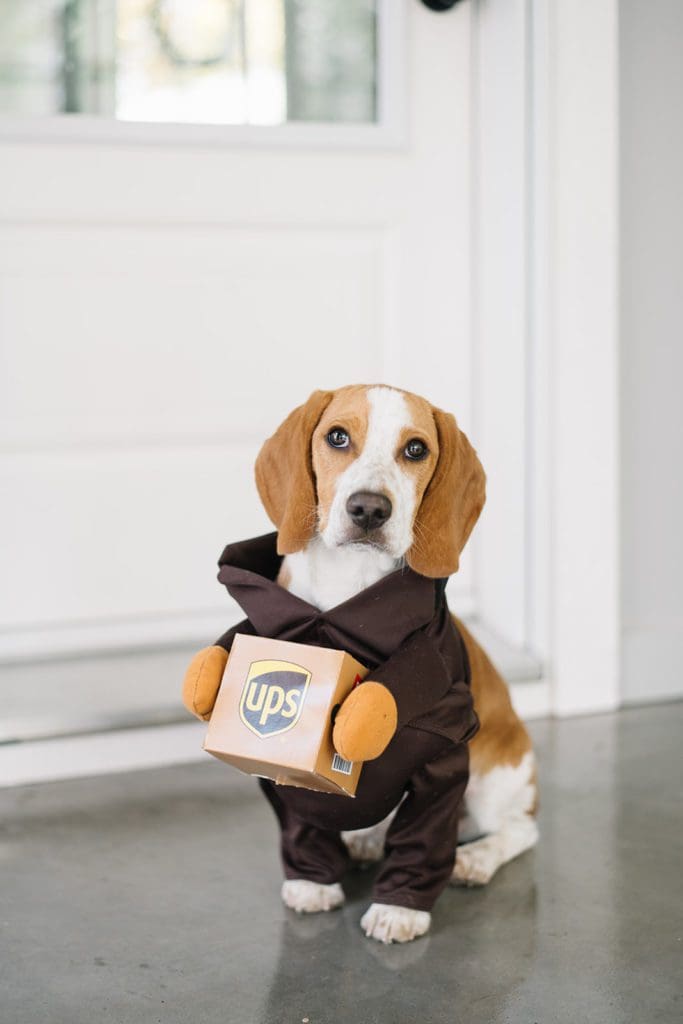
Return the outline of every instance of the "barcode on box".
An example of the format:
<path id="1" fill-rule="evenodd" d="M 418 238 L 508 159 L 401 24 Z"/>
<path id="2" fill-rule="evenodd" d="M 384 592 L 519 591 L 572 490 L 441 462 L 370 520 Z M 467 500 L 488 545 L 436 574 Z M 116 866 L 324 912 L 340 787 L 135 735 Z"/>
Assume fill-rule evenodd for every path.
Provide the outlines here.
<path id="1" fill-rule="evenodd" d="M 335 753 L 332 762 L 332 769 L 333 771 L 347 775 L 351 775 L 353 768 L 353 763 L 342 758 L 339 754 Z"/>

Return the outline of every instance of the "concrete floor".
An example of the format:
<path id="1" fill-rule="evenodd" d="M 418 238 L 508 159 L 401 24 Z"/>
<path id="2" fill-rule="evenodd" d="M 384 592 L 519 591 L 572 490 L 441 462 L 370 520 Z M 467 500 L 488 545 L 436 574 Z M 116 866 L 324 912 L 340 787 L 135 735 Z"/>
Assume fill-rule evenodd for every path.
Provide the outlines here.
<path id="1" fill-rule="evenodd" d="M 672 1022 L 683 1019 L 681 747 L 683 704 L 554 723 L 536 722 L 532 730 L 541 758 L 542 801 L 540 846 L 508 867 L 484 890 L 449 890 L 436 907 L 431 935 L 407 946 L 382 947 L 362 937 L 357 924 L 368 897 L 369 874 L 358 872 L 348 878 L 346 908 L 331 914 L 302 919 L 280 906 L 275 824 L 252 781 L 217 763 L 8 790 L 0 794 L 3 834 L 0 849 L 0 1019 L 7 1024 L 154 1024 L 350 1024 L 466 1022 L 470 1024 L 585 1024 Z"/>

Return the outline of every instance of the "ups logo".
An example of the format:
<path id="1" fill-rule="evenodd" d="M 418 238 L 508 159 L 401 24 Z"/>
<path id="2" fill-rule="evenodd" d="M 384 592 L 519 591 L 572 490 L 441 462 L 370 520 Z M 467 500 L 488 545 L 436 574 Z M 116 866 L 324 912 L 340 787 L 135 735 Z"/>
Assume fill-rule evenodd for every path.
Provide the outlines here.
<path id="1" fill-rule="evenodd" d="M 301 666 L 283 661 L 263 660 L 251 663 L 241 695 L 239 709 L 241 721 L 253 732 L 262 737 L 273 736 L 290 730 L 299 720 L 312 673 Z"/>

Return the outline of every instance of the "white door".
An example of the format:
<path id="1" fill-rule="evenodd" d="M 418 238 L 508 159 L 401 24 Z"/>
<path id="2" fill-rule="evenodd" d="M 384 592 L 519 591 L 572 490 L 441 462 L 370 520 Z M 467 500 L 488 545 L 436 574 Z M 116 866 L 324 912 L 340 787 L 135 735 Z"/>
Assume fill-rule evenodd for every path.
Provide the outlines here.
<path id="1" fill-rule="evenodd" d="M 235 616 L 215 578 L 215 562 L 224 543 L 270 529 L 252 484 L 252 463 L 262 439 L 313 389 L 358 381 L 387 381 L 410 389 L 455 412 L 466 431 L 473 432 L 470 256 L 471 8 L 467 2 L 440 16 L 413 0 L 380 4 L 378 47 L 379 124 L 234 127 L 123 124 L 94 117 L 44 119 L 5 118 L 0 156 L 0 323 L 3 368 L 0 388 L 3 574 L 0 655 L 11 659 L 136 646 L 209 643 Z M 477 611 L 472 561 L 467 557 L 453 585 L 452 604 L 465 613 Z"/>

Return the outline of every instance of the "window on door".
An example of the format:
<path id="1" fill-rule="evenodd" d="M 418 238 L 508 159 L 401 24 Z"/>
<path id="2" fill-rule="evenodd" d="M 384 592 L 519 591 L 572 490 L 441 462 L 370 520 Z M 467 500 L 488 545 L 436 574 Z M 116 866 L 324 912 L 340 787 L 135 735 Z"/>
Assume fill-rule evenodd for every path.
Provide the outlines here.
<path id="1" fill-rule="evenodd" d="M 91 114 L 128 121 L 240 125 L 275 125 L 290 122 L 374 123 L 377 119 L 377 64 L 378 0 L 214 0 L 0 0 L 0 114 L 22 115 Z"/>

